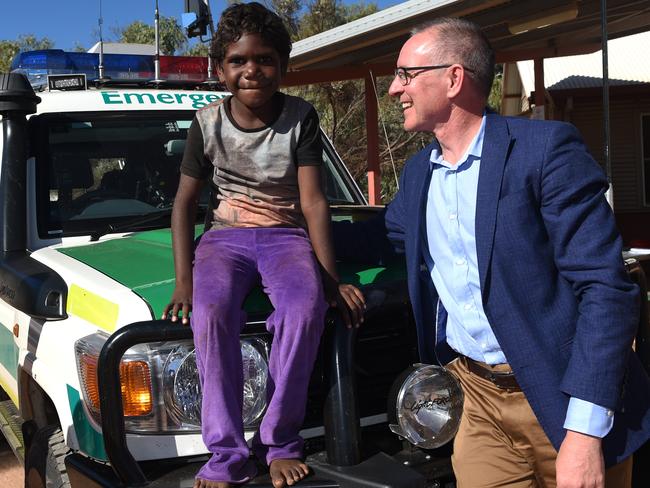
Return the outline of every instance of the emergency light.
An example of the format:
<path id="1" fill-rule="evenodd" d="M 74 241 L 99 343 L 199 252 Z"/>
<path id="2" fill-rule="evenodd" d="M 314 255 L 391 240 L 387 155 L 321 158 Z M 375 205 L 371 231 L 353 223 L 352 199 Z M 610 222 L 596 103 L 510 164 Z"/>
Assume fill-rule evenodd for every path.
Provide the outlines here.
<path id="1" fill-rule="evenodd" d="M 11 71 L 24 74 L 28 79 L 34 88 L 41 87 L 47 84 L 48 75 L 84 74 L 90 83 L 99 79 L 99 53 L 67 52 L 62 50 L 52 49 L 50 50 L 38 50 L 19 53 L 14 59 L 11 66 Z M 154 79 L 154 56 L 150 55 L 116 54 L 104 54 L 103 58 L 104 70 L 104 75 L 112 81 L 139 83 L 149 82 Z M 189 56 L 160 56 L 161 79 L 177 82 L 181 81 L 200 83 L 207 80 L 208 62 L 207 57 Z"/>

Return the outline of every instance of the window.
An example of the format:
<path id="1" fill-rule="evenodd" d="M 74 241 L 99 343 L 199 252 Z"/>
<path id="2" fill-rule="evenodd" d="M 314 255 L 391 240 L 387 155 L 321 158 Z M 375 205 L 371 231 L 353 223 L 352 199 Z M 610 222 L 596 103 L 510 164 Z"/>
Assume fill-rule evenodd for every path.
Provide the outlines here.
<path id="1" fill-rule="evenodd" d="M 194 112 L 161 112 L 123 115 L 117 114 L 76 114 L 40 117 L 35 130 L 37 135 L 36 170 L 39 191 L 37 199 L 39 232 L 42 237 L 85 235 L 111 224 L 119 224 L 140 216 L 161 215 L 161 220 L 149 219 L 148 226 L 160 227 L 169 224 L 167 212 L 171 208 L 178 184 L 180 164 L 187 132 Z"/>
<path id="2" fill-rule="evenodd" d="M 62 115 L 42 115 L 34 122 L 33 133 L 36 138 L 36 162 L 38 223 L 39 235 L 44 238 L 92 234 L 111 225 L 135 231 L 169 226 L 169 218 L 180 176 L 180 166 L 188 130 L 195 112 L 158 111 L 134 113 L 86 113 Z M 362 197 L 328 141 L 324 140 L 323 167 L 327 196 L 331 204 L 356 204 L 364 202 Z M 200 203 L 205 211 L 208 201 L 208 185 Z M 199 221 L 203 220 L 204 215 L 198 215 Z"/>

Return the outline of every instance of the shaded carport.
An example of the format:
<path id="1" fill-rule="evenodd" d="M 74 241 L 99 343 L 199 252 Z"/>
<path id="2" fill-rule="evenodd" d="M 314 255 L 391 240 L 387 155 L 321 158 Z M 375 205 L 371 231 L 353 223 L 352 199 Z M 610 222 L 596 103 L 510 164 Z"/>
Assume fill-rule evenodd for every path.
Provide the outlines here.
<path id="1" fill-rule="evenodd" d="M 495 49 L 497 63 L 535 59 L 536 98 L 535 103 L 539 106 L 544 105 L 543 58 L 589 53 L 601 49 L 601 9 L 607 9 L 607 37 L 611 39 L 650 30 L 650 0 L 548 0 L 543 2 L 528 0 L 410 0 L 360 19 L 294 43 L 285 85 L 290 86 L 355 79 L 365 79 L 365 90 L 369 200 L 371 204 L 380 203 L 380 182 L 378 122 L 378 109 L 373 87 L 377 76 L 392 75 L 399 50 L 413 27 L 432 19 L 443 16 L 461 17 L 475 22 L 481 26 Z"/>

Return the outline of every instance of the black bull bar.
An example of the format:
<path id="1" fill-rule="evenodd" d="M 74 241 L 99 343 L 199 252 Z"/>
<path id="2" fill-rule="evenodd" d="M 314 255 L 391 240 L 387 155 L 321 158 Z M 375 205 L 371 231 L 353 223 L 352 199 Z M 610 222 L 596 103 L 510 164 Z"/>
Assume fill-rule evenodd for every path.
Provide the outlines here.
<path id="1" fill-rule="evenodd" d="M 396 488 L 423 487 L 426 481 L 423 476 L 386 454 L 380 453 L 362 462 L 361 457 L 361 431 L 354 382 L 354 348 L 356 340 L 356 330 L 346 328 L 338 317 L 328 320 L 333 331 L 332 348 L 325 357 L 328 381 L 327 392 L 323 408 L 324 435 L 327 461 L 322 463 L 309 463 L 317 475 L 301 481 L 300 486 L 315 488 L 330 488 L 354 486 L 388 486 Z M 193 334 L 189 327 L 163 320 L 154 320 L 134 323 L 117 330 L 104 344 L 98 360 L 98 379 L 100 395 L 101 423 L 105 449 L 111 466 L 101 465 L 77 453 L 67 456 L 66 463 L 72 486 L 141 486 L 162 487 L 181 486 L 173 475 L 166 475 L 159 479 L 149 479 L 128 448 L 123 414 L 119 367 L 122 357 L 127 350 L 135 345 L 148 342 L 177 341 L 191 339 Z M 200 466 L 186 463 L 182 470 L 185 477 Z M 266 486 L 253 482 L 251 486 Z"/>

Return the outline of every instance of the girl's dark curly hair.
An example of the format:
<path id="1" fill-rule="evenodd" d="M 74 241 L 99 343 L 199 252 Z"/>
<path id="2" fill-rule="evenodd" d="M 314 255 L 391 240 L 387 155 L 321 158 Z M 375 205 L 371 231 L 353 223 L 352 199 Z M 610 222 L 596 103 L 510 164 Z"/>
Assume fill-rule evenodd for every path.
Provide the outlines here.
<path id="1" fill-rule="evenodd" d="M 292 46 L 290 36 L 280 17 L 259 3 L 252 2 L 250 3 L 239 3 L 231 5 L 224 10 L 219 21 L 216 33 L 212 43 L 212 54 L 218 65 L 222 65 L 226 52 L 227 47 L 231 44 L 236 42 L 245 34 L 259 34 L 263 40 L 275 49 L 280 56 L 282 67 L 286 71 Z"/>

